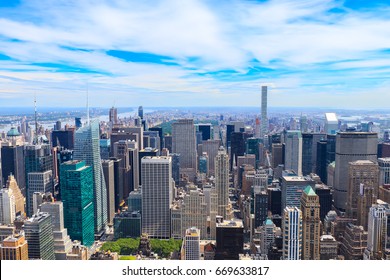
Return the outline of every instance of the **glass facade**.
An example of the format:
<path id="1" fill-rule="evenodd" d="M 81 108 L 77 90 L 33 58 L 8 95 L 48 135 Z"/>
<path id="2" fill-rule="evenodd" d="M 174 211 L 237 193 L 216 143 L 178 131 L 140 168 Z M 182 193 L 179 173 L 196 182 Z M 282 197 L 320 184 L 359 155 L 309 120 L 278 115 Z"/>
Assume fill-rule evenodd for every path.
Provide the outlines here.
<path id="1" fill-rule="evenodd" d="M 94 193 L 93 174 L 92 167 L 86 166 L 84 161 L 70 161 L 60 165 L 60 170 L 62 198 L 64 207 L 64 223 L 72 240 L 80 240 L 83 245 L 88 246 L 92 245 L 94 241 Z"/>

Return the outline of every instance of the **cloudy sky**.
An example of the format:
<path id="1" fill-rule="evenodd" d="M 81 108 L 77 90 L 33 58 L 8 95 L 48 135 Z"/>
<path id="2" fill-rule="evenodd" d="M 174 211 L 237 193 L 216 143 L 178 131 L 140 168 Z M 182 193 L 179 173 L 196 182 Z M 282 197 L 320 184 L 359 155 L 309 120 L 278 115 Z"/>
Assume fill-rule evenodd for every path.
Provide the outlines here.
<path id="1" fill-rule="evenodd" d="M 13 106 L 31 106 L 35 93 L 40 106 L 83 106 L 88 87 L 92 106 L 204 106 L 260 106 L 260 85 L 265 84 L 273 85 L 269 93 L 269 106 L 313 106 L 347 108 L 390 108 L 390 1 L 362 0 L 295 0 L 245 1 L 233 0 L 215 1 L 187 0 L 141 1 L 133 0 L 0 0 L 0 107 Z"/>

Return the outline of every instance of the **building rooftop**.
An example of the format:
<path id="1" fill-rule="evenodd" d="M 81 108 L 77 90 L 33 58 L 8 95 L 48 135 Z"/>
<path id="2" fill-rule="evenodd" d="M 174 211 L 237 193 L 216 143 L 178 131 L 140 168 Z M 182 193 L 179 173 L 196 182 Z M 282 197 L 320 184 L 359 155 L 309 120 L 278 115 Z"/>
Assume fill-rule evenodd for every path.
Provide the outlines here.
<path id="1" fill-rule="evenodd" d="M 8 131 L 7 136 L 8 137 L 15 137 L 20 136 L 20 134 L 18 130 L 14 127 L 10 127 L 12 128 Z"/>
<path id="2" fill-rule="evenodd" d="M 309 196 L 316 196 L 316 193 L 314 191 L 311 186 L 307 186 L 304 190 L 304 194 L 305 193 Z"/>
<path id="3" fill-rule="evenodd" d="M 242 220 L 226 220 L 220 223 L 217 223 L 217 227 L 226 227 L 239 228 L 243 227 L 243 223 Z"/>
<path id="4" fill-rule="evenodd" d="M 325 113 L 325 117 L 327 122 L 329 123 L 338 124 L 338 122 L 337 115 L 334 113 Z"/>

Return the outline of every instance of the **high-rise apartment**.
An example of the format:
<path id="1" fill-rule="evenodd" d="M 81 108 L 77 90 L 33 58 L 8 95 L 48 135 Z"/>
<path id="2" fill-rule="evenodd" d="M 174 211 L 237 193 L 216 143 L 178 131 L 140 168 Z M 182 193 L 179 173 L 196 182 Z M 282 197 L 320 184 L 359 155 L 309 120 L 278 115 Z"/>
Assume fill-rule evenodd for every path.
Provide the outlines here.
<path id="1" fill-rule="evenodd" d="M 283 239 L 283 260 L 300 260 L 302 256 L 302 213 L 300 209 L 296 207 L 291 207 L 287 206 L 284 210 L 283 215 L 282 225 Z"/>

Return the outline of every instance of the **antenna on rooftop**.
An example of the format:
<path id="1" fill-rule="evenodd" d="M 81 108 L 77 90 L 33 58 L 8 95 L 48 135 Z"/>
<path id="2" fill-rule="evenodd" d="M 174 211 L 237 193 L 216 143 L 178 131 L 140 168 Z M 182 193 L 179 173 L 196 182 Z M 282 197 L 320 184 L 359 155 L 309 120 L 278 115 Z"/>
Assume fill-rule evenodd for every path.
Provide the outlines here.
<path id="1" fill-rule="evenodd" d="M 36 98 L 36 92 L 34 95 L 34 105 L 35 121 L 35 136 L 34 138 L 35 144 L 38 144 L 38 129 L 37 114 Z"/>
<path id="2" fill-rule="evenodd" d="M 89 106 L 89 86 L 87 81 L 87 94 L 86 92 L 87 96 L 87 125 L 91 124 L 90 123 L 90 119 Z"/>

